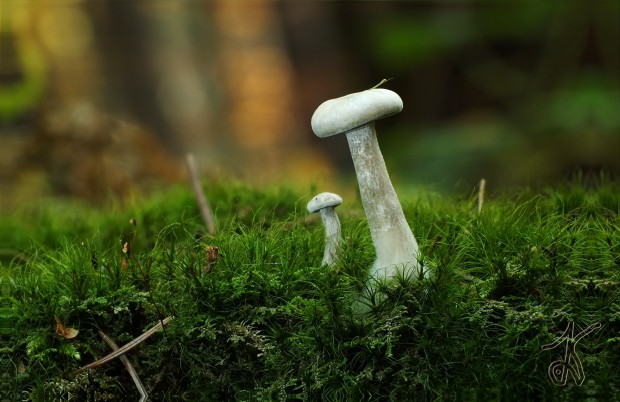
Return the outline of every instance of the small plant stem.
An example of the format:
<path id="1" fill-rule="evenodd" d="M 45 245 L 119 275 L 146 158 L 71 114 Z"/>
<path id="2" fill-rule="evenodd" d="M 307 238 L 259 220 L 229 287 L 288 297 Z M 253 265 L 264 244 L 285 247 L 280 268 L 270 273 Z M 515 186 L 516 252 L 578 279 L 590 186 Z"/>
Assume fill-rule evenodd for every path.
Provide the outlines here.
<path id="1" fill-rule="evenodd" d="M 486 181 L 483 177 L 480 181 L 479 185 L 478 200 L 478 212 L 480 215 L 484 202 L 485 193 L 486 187 Z"/>
<path id="2" fill-rule="evenodd" d="M 195 159 L 192 153 L 188 153 L 186 156 L 186 163 L 192 186 L 197 202 L 204 223 L 205 223 L 208 233 L 212 235 L 216 234 L 216 227 L 211 208 L 210 207 L 202 188 Z"/>
<path id="3" fill-rule="evenodd" d="M 144 402 L 148 399 L 148 395 L 145 388 L 140 379 L 136 370 L 126 356 L 123 353 L 119 358 L 129 373 L 141 396 L 139 402 Z M 113 339 L 101 331 L 98 331 L 99 335 L 108 346 L 114 351 L 120 350 L 118 346 Z"/>
<path id="4" fill-rule="evenodd" d="M 376 85 L 369 89 L 375 89 L 379 87 L 385 83 L 393 79 L 391 78 L 387 78 L 389 79 L 383 79 Z"/>
<path id="5" fill-rule="evenodd" d="M 133 340 L 129 342 L 115 351 L 102 358 L 79 369 L 78 372 L 88 368 L 96 368 L 126 353 L 134 348 L 151 336 L 158 330 L 164 327 L 170 321 L 175 317 L 171 316 L 161 321 L 153 327 L 144 333 Z"/>
<path id="6" fill-rule="evenodd" d="M 163 315 L 154 299 L 151 290 L 147 277 L 139 261 L 134 253 L 130 253 L 143 276 L 145 287 L 149 295 L 149 298 L 156 310 L 166 338 L 169 341 L 165 328 L 163 326 Z"/>

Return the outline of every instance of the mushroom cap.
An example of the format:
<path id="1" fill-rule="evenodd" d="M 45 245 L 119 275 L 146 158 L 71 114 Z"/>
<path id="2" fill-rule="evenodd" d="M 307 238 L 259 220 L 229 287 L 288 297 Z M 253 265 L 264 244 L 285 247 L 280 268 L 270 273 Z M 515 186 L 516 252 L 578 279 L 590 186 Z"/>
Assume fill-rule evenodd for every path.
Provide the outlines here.
<path id="1" fill-rule="evenodd" d="M 308 211 L 312 213 L 316 212 L 324 208 L 329 207 L 335 207 L 342 204 L 343 200 L 340 196 L 334 193 L 324 192 L 313 197 L 310 201 L 307 206 Z"/>
<path id="2" fill-rule="evenodd" d="M 346 132 L 366 124 L 370 122 L 400 112 L 403 108 L 403 104 L 402 100 L 398 94 L 392 91 L 381 88 L 375 88 L 347 95 L 326 101 L 319 106 L 314 113 L 311 120 L 312 129 L 317 136 L 323 138 Z"/>

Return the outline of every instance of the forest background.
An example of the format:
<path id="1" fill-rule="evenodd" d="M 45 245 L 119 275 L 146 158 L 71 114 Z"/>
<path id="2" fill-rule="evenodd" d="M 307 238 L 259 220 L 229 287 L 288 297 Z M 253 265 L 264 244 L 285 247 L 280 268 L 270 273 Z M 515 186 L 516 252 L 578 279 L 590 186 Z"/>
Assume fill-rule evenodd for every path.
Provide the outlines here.
<path id="1" fill-rule="evenodd" d="M 397 91 L 404 100 L 404 112 L 380 123 L 380 143 L 396 187 L 422 185 L 449 191 L 470 191 L 481 178 L 486 177 L 489 191 L 518 186 L 538 187 L 562 181 L 576 171 L 617 173 L 620 163 L 620 4 L 615 0 L 521 1 L 158 1 L 3 0 L 0 4 L 0 174 L 2 204 L 8 206 L 49 194 L 76 197 L 93 202 L 184 179 L 183 155 L 191 149 L 208 178 L 235 177 L 256 185 L 267 182 L 313 183 L 333 189 L 343 182 L 354 188 L 353 168 L 344 138 L 317 139 L 310 130 L 310 117 L 319 104 L 328 99 L 369 88 L 385 78 L 392 78 L 384 87 Z"/>

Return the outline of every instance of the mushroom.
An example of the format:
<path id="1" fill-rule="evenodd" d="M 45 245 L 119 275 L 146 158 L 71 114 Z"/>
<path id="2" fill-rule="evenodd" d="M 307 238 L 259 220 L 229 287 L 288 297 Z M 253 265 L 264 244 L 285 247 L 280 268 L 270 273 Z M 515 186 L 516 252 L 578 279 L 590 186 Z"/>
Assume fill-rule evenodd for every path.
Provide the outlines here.
<path id="1" fill-rule="evenodd" d="M 325 230 L 326 241 L 322 265 L 332 265 L 337 261 L 339 252 L 338 248 L 341 241 L 341 229 L 339 220 L 334 208 L 341 204 L 344 200 L 338 195 L 327 191 L 317 195 L 308 203 L 307 208 L 310 213 L 320 212 Z"/>
<path id="2" fill-rule="evenodd" d="M 371 268 L 371 277 L 378 279 L 388 279 L 400 273 L 408 276 L 418 270 L 418 245 L 406 220 L 396 193 L 390 180 L 385 163 L 376 138 L 375 120 L 400 112 L 403 107 L 402 99 L 395 92 L 378 88 L 364 91 L 329 100 L 321 104 L 312 116 L 311 125 L 316 136 L 323 138 L 342 133 L 346 134 L 359 185 L 362 202 L 367 218 L 377 257 Z"/>

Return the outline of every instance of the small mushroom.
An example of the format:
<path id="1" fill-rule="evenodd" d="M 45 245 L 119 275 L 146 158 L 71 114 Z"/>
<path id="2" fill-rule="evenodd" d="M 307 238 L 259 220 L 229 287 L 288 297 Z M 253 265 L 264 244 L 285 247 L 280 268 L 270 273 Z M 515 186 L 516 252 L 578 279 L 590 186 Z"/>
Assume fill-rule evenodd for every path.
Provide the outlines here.
<path id="1" fill-rule="evenodd" d="M 339 252 L 338 248 L 341 241 L 341 226 L 337 215 L 334 209 L 343 202 L 342 198 L 336 194 L 328 192 L 324 192 L 315 196 L 308 204 L 307 208 L 310 213 L 320 212 L 325 230 L 326 242 L 322 265 L 333 265 L 338 259 Z"/>
<path id="2" fill-rule="evenodd" d="M 378 88 L 355 93 L 327 101 L 320 105 L 312 116 L 311 125 L 316 136 L 323 138 L 342 133 L 346 134 L 359 185 L 361 198 L 367 218 L 376 253 L 376 259 L 371 269 L 372 278 L 383 279 L 391 278 L 399 273 L 409 274 L 418 270 L 418 245 L 406 220 L 396 193 L 390 180 L 385 163 L 378 144 L 374 121 L 399 112 L 403 109 L 402 99 L 395 92 Z"/>

